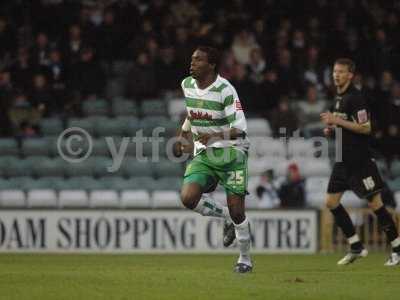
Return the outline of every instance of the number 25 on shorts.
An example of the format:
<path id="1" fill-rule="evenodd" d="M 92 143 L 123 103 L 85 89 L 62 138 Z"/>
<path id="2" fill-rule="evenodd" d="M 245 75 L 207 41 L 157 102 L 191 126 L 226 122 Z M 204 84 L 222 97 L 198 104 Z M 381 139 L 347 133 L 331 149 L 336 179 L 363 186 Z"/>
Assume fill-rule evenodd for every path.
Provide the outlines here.
<path id="1" fill-rule="evenodd" d="M 232 171 L 228 172 L 229 177 L 227 181 L 227 184 L 232 185 L 242 185 L 244 182 L 244 172 L 243 170 L 239 170 L 237 171 Z"/>

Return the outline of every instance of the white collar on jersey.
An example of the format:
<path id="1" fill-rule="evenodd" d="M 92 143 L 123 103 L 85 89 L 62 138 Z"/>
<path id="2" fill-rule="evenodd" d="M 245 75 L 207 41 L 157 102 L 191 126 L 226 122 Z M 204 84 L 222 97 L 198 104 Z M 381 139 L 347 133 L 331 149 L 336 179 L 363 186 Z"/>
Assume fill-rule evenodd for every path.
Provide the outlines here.
<path id="1" fill-rule="evenodd" d="M 197 83 L 195 79 L 192 80 L 194 80 L 194 84 L 196 92 L 199 96 L 202 96 L 208 93 L 211 88 L 214 87 L 215 83 L 221 79 L 220 75 L 218 73 L 216 79 L 216 80 L 210 84 L 207 88 L 203 89 L 200 89 L 197 85 Z"/>

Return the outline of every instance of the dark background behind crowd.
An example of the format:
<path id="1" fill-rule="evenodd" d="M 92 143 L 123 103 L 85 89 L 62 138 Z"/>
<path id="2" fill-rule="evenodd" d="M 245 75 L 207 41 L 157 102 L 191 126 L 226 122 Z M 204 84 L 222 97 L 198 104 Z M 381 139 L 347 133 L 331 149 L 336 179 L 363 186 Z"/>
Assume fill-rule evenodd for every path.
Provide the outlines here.
<path id="1" fill-rule="evenodd" d="M 345 56 L 354 59 L 357 65 L 355 84 L 367 93 L 373 113 L 374 148 L 389 160 L 400 153 L 400 1 L 348 0 L 316 0 L 300 1 L 278 0 L 252 1 L 251 6 L 244 0 L 222 1 L 202 0 L 104 1 L 37 0 L 33 1 L 2 1 L 0 7 L 0 136 L 40 136 L 39 119 L 50 116 L 64 118 L 81 115 L 83 103 L 101 98 L 109 101 L 106 89 L 109 79 L 113 77 L 115 63 L 126 70 L 122 79 L 122 95 L 139 103 L 152 98 L 163 98 L 169 95 L 179 95 L 180 81 L 187 75 L 191 52 L 198 44 L 211 44 L 222 50 L 220 73 L 236 87 L 248 115 L 266 118 L 270 123 L 275 136 L 279 135 L 278 128 L 286 127 L 289 134 L 298 128 L 311 127 L 319 122 L 319 113 L 328 108 L 333 94 L 331 67 L 336 58 Z"/>

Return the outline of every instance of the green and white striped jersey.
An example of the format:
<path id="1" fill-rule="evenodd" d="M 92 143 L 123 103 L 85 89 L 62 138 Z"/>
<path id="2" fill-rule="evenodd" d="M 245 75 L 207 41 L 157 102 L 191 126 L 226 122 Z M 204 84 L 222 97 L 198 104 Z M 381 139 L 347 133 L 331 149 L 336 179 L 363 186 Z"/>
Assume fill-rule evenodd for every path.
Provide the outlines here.
<path id="1" fill-rule="evenodd" d="M 225 131 L 231 128 L 236 128 L 246 132 L 247 126 L 245 116 L 239 98 L 235 89 L 228 80 L 218 75 L 216 79 L 210 86 L 205 89 L 198 88 L 195 79 L 190 76 L 185 78 L 181 84 L 185 99 L 188 115 L 191 125 L 191 130 L 194 137 L 194 153 L 197 154 L 207 147 L 195 139 L 199 134 L 208 133 L 208 134 Z M 249 139 L 246 137 L 233 140 L 225 140 L 215 141 L 207 146 L 210 147 L 223 148 L 233 146 L 242 150 L 247 151 L 249 147 Z"/>

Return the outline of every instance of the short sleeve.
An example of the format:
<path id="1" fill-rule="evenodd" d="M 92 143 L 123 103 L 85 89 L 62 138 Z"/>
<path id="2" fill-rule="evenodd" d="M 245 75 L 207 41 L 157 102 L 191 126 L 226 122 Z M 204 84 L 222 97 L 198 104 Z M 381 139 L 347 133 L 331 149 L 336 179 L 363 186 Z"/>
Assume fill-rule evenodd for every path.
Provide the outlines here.
<path id="1" fill-rule="evenodd" d="M 222 91 L 225 118 L 226 118 L 229 124 L 230 128 L 236 128 L 243 131 L 247 131 L 247 126 L 243 110 L 238 94 L 233 86 L 229 86 Z"/>
<path id="2" fill-rule="evenodd" d="M 352 120 L 358 123 L 358 124 L 362 124 L 366 123 L 370 121 L 370 114 L 367 102 L 365 98 L 361 95 L 355 95 L 351 100 L 351 113 L 350 113 Z"/>

